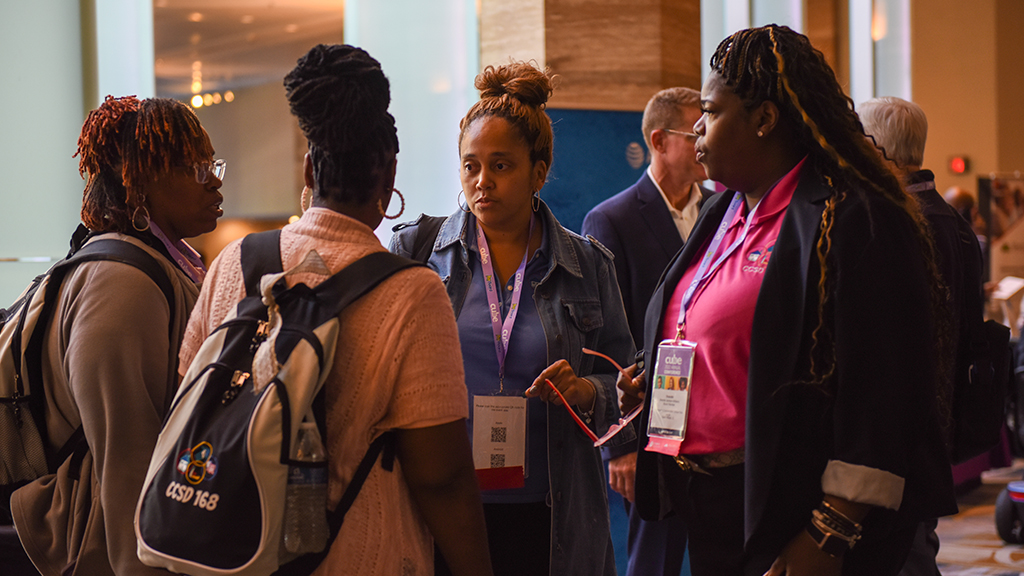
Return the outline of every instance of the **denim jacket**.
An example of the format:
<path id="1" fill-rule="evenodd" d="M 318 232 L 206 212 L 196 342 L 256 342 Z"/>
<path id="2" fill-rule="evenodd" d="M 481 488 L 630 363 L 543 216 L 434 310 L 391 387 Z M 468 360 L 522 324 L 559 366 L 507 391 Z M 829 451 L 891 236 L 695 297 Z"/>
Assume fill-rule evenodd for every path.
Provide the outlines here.
<path id="1" fill-rule="evenodd" d="M 548 365 L 564 357 L 577 375 L 593 382 L 597 393 L 591 427 L 598 436 L 602 435 L 620 418 L 615 385 L 617 371 L 606 362 L 582 353 L 583 346 L 604 353 L 623 365 L 632 364 L 634 348 L 617 283 L 611 253 L 595 240 L 583 238 L 562 227 L 543 201 L 538 212 L 550 247 L 550 265 L 543 279 L 534 285 L 534 299 L 546 337 Z M 548 434 L 549 502 L 552 508 L 551 574 L 590 576 L 615 574 L 614 559 L 610 536 L 606 481 L 601 455 L 562 407 L 549 404 L 547 408 Z M 460 314 L 471 280 L 468 248 L 476 219 L 461 210 L 444 220 L 427 264 L 438 273 L 446 286 L 456 317 Z M 396 226 L 390 248 L 392 252 L 408 257 L 413 253 L 418 221 Z M 632 428 L 628 427 L 610 442 L 623 443 L 634 439 Z"/>

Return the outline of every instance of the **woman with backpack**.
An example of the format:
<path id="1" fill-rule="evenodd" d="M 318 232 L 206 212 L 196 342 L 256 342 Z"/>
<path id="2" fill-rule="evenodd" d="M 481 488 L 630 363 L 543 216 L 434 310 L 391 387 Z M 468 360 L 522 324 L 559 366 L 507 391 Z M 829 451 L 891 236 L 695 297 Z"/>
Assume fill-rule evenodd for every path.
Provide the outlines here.
<path id="1" fill-rule="evenodd" d="M 55 310 L 41 343 L 42 384 L 45 391 L 45 425 L 49 451 L 55 455 L 64 445 L 75 451 L 56 471 L 17 490 L 11 500 L 13 520 L 26 552 L 43 575 L 167 574 L 142 565 L 137 558 L 133 520 L 135 506 L 162 421 L 178 384 L 177 359 L 180 342 L 206 272 L 201 258 L 184 240 L 213 230 L 221 214 L 223 161 L 215 160 L 211 141 L 190 107 L 173 99 L 108 98 L 86 118 L 77 147 L 81 172 L 88 175 L 81 212 L 83 224 L 72 239 L 73 251 L 110 239 L 139 248 L 156 267 L 153 276 L 132 264 L 104 259 L 77 264 L 65 277 L 56 296 Z"/>
<path id="2" fill-rule="evenodd" d="M 336 353 L 323 388 L 328 472 L 328 507 L 334 511 L 371 443 L 386 432 L 394 431 L 397 460 L 393 470 L 374 463 L 316 574 L 358 574 L 363 575 L 430 574 L 434 542 L 452 562 L 456 575 L 491 575 L 478 490 L 465 429 L 466 397 L 456 326 L 441 283 L 433 272 L 418 266 L 397 272 L 340 312 Z M 385 251 L 374 233 L 392 199 L 399 146 L 394 119 L 389 112 L 389 83 L 377 61 L 361 49 L 346 45 L 317 45 L 301 58 L 284 80 L 289 105 L 309 143 L 302 173 L 312 205 L 299 220 L 281 229 L 279 251 L 283 270 L 291 270 L 314 249 L 332 275 L 368 254 Z M 241 240 L 228 245 L 212 264 L 182 346 L 180 372 L 185 373 L 204 340 L 245 297 Z M 329 276 L 306 271 L 285 277 L 289 287 L 301 282 L 315 288 Z"/>
<path id="3" fill-rule="evenodd" d="M 607 361 L 585 353 L 584 348 L 606 354 L 620 364 L 632 359 L 634 351 L 609 251 L 563 228 L 539 195 L 553 158 L 553 132 L 544 107 L 552 91 L 551 77 L 527 63 L 519 62 L 497 67 L 488 66 L 475 80 L 482 97 L 462 119 L 459 141 L 462 188 L 466 205 L 445 220 L 435 238 L 418 230 L 427 220 L 397 230 L 390 249 L 401 255 L 416 254 L 421 243 L 434 246 L 427 262 L 443 279 L 456 316 L 469 390 L 475 465 L 482 480 L 489 543 L 496 574 L 609 575 L 615 574 L 603 460 L 593 441 L 574 421 L 600 436 L 619 418 L 615 388 L 616 369 Z"/>

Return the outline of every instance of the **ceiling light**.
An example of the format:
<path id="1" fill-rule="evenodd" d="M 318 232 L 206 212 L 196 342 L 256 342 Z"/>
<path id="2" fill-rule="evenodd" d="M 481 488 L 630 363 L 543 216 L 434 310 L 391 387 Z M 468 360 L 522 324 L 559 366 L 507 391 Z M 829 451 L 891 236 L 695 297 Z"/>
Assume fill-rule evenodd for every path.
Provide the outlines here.
<path id="1" fill-rule="evenodd" d="M 194 108 L 201 108 L 203 105 L 203 96 L 196 94 L 198 95 L 193 96 L 190 102 Z"/>
<path id="2" fill-rule="evenodd" d="M 235 97 L 235 96 L 232 91 L 229 90 L 224 93 L 224 101 L 229 103 L 233 101 Z"/>
<path id="3" fill-rule="evenodd" d="M 197 94 L 202 91 L 202 82 L 200 81 L 193 81 L 191 85 L 191 89 L 193 94 Z"/>
<path id="4" fill-rule="evenodd" d="M 213 103 L 213 98 L 211 94 L 207 93 L 208 94 L 203 95 L 203 104 L 206 106 L 211 106 Z"/>
<path id="5" fill-rule="evenodd" d="M 204 18 L 203 14 L 198 12 L 193 12 L 188 17 L 189 21 L 194 22 L 201 22 Z"/>
<path id="6" fill-rule="evenodd" d="M 212 98 L 213 104 L 217 104 L 221 103 L 222 99 L 221 93 L 217 92 L 212 95 Z"/>
<path id="7" fill-rule="evenodd" d="M 202 62 L 198 60 L 197 60 L 192 63 L 192 70 L 194 71 L 201 70 L 202 66 Z"/>
<path id="8" fill-rule="evenodd" d="M 285 32 L 288 33 L 294 33 L 298 31 L 299 27 L 297 24 L 290 24 L 285 27 Z"/>
<path id="9" fill-rule="evenodd" d="M 250 24 L 254 22 L 255 18 L 253 15 L 245 15 L 241 17 L 241 23 L 244 24 Z"/>

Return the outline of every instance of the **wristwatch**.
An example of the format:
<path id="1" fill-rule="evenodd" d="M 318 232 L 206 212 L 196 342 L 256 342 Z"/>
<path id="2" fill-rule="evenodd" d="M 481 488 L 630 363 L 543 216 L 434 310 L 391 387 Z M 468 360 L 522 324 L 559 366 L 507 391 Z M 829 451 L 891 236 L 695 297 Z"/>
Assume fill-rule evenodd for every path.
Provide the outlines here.
<path id="1" fill-rule="evenodd" d="M 815 542 L 819 549 L 833 557 L 839 557 L 853 546 L 854 541 L 847 540 L 836 534 L 824 532 L 811 522 L 806 527 L 806 532 Z"/>

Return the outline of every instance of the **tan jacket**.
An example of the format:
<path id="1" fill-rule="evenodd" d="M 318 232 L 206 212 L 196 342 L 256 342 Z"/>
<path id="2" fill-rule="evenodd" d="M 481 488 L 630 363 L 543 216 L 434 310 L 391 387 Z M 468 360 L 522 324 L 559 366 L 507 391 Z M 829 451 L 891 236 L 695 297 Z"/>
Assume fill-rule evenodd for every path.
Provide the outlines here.
<path id="1" fill-rule="evenodd" d="M 163 293 L 145 273 L 128 264 L 106 261 L 83 263 L 68 274 L 60 291 L 58 304 L 47 333 L 43 355 L 43 378 L 47 396 L 46 421 L 52 450 L 59 449 L 78 426 L 82 426 L 91 451 L 81 465 L 79 482 L 67 461 L 56 473 L 40 479 L 15 492 L 11 501 L 15 527 L 30 558 L 43 575 L 168 574 L 142 565 L 137 558 L 133 520 L 135 507 L 161 423 L 177 386 L 177 354 L 188 317 L 198 296 L 198 287 L 170 261 L 134 237 L 109 233 L 98 238 L 115 237 L 135 244 L 149 251 L 165 269 L 174 287 L 175 301 L 173 320 Z"/>

